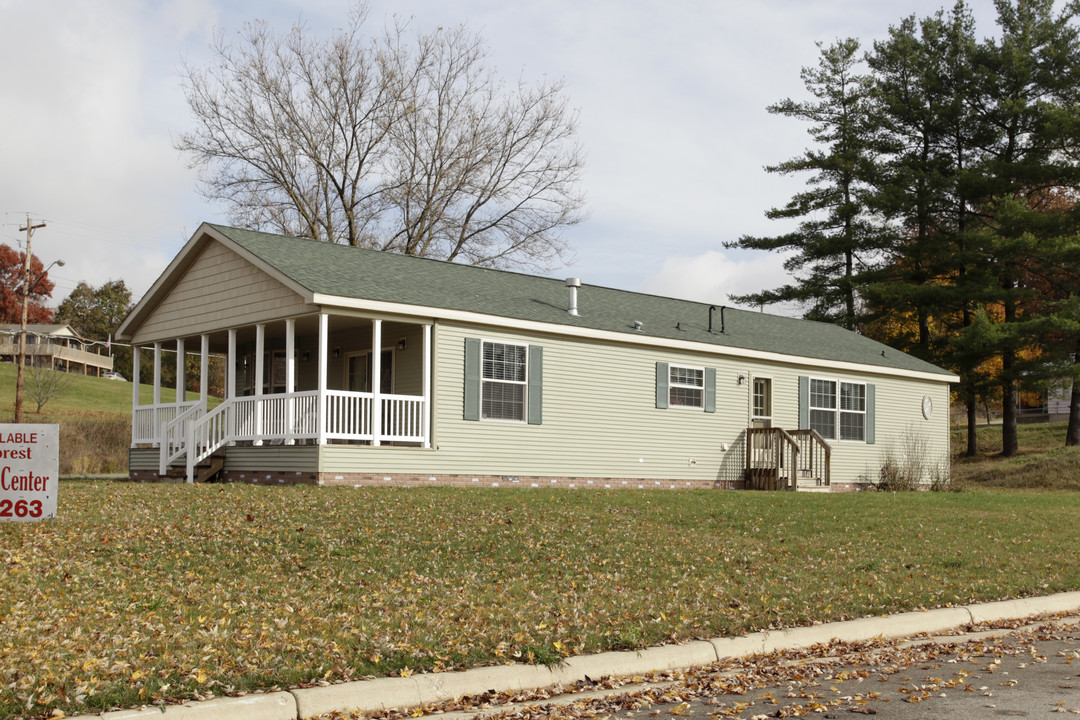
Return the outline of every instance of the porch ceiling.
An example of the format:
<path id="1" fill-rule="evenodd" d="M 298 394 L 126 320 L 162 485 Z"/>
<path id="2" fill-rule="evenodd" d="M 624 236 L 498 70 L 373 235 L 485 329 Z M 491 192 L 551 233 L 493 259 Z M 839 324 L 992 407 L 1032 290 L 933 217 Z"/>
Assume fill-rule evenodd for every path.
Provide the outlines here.
<path id="1" fill-rule="evenodd" d="M 369 331 L 372 325 L 372 318 L 353 315 L 335 315 L 329 317 L 329 328 L 331 340 L 337 334 L 363 332 Z M 284 346 L 286 336 L 286 320 L 283 319 L 266 323 L 265 338 L 268 345 Z M 318 336 L 318 313 L 295 318 L 296 324 L 296 338 Z M 210 352 L 216 354 L 226 354 L 228 349 L 228 334 L 227 329 L 210 333 Z M 250 325 L 236 328 L 238 344 L 254 343 L 256 336 L 256 325 Z M 199 335 L 184 336 L 186 353 L 199 352 L 201 339 Z M 169 350 L 171 343 L 163 343 L 163 349 Z"/>

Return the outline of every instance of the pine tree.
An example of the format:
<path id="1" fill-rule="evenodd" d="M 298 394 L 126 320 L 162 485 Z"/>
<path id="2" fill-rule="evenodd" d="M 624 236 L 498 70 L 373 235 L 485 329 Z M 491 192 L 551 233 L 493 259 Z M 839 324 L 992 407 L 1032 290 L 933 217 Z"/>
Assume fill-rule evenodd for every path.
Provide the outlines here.
<path id="1" fill-rule="evenodd" d="M 1017 383 L 1024 377 L 1019 355 L 1022 348 L 1032 341 L 1030 317 L 1025 314 L 1023 305 L 1032 292 L 1024 283 L 1024 270 L 1039 262 L 1041 247 L 1048 237 L 1059 237 L 1063 227 L 1038 212 L 1031 201 L 1041 194 L 1080 185 L 1080 166 L 1070 158 L 1077 156 L 1076 136 L 1069 130 L 1080 122 L 1080 38 L 1075 23 L 1080 16 L 1080 6 L 1070 2 L 1055 16 L 1052 0 L 996 0 L 1000 38 L 983 41 L 976 50 L 978 113 L 995 131 L 992 139 L 983 146 L 982 182 L 975 185 L 987 242 L 981 250 L 992 272 L 991 301 L 1002 307 L 1002 328 L 999 347 L 1003 417 L 1003 456 L 1017 453 Z"/>
<path id="2" fill-rule="evenodd" d="M 733 298 L 737 302 L 759 305 L 794 301 L 808 306 L 806 317 L 838 323 L 852 330 L 858 326 L 862 274 L 876 265 L 881 244 L 879 229 L 870 219 L 866 202 L 867 176 L 873 166 L 869 137 L 872 133 L 868 102 L 868 80 L 860 71 L 859 41 L 849 38 L 826 48 L 821 46 L 818 66 L 802 69 L 801 77 L 813 100 L 799 102 L 788 98 L 768 108 L 768 112 L 812 123 L 809 132 L 816 145 L 798 157 L 765 169 L 783 175 L 811 173 L 806 191 L 796 194 L 785 206 L 768 211 L 767 218 L 800 220 L 796 231 L 773 237 L 744 236 L 725 247 L 793 252 L 784 267 L 798 277 L 797 282 L 777 288 Z"/>
<path id="3" fill-rule="evenodd" d="M 948 13 L 942 11 L 918 21 L 912 15 L 890 29 L 889 38 L 875 44 L 867 60 L 872 72 L 880 163 L 873 204 L 887 218 L 899 226 L 882 273 L 867 293 L 872 313 L 888 317 L 906 313 L 913 321 L 900 325 L 903 333 L 881 333 L 882 324 L 868 326 L 868 334 L 919 356 L 955 368 L 963 379 L 962 393 L 968 413 L 968 455 L 977 451 L 975 427 L 978 395 L 982 386 L 977 378 L 980 361 L 964 349 L 952 347 L 951 339 L 973 322 L 986 281 L 978 258 L 972 257 L 972 180 L 980 158 L 977 149 L 992 137 L 991 130 L 974 112 L 971 100 L 976 94 L 973 56 L 976 45 L 973 17 L 962 0 Z"/>

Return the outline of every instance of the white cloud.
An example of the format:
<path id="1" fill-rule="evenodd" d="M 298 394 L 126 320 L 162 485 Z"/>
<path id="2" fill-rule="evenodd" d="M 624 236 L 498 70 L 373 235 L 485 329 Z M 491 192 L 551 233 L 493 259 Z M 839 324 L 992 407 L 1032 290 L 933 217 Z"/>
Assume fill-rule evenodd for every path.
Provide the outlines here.
<path id="1" fill-rule="evenodd" d="M 648 293 L 720 305 L 735 305 L 731 297 L 773 288 L 785 283 L 788 279 L 783 267 L 784 255 L 772 253 L 736 254 L 715 251 L 708 251 L 698 256 L 676 255 L 667 257 L 658 271 L 644 279 L 641 290 Z M 765 310 L 780 314 L 797 314 L 797 308 L 770 306 Z"/>
<path id="2" fill-rule="evenodd" d="M 581 109 L 581 141 L 589 156 L 584 189 L 590 198 L 591 220 L 565 233 L 579 260 L 554 274 L 579 275 L 587 282 L 631 289 L 650 287 L 691 259 L 729 274 L 721 285 L 700 277 L 695 284 L 725 295 L 779 285 L 784 280 L 777 258 L 754 287 L 730 288 L 770 262 L 738 251 L 715 252 L 723 243 L 745 234 L 770 235 L 786 229 L 764 218 L 764 210 L 784 203 L 804 180 L 766 175 L 761 166 L 789 159 L 807 147 L 806 127 L 768 114 L 764 107 L 787 96 L 803 96 L 798 68 L 817 62 L 816 42 L 857 35 L 867 44 L 908 12 L 927 14 L 941 7 L 940 0 L 914 0 L 902 13 L 889 4 L 852 0 L 729 2 L 698 0 L 662 4 L 646 0 L 537 0 L 531 3 L 495 3 L 488 0 L 370 0 L 373 33 L 393 14 L 411 18 L 419 31 L 464 23 L 488 39 L 491 63 L 506 80 L 566 77 L 571 105 Z M 178 79 L 181 59 L 204 63 L 213 28 L 233 34 L 245 21 L 264 18 L 283 31 L 302 16 L 312 32 L 326 32 L 345 21 L 352 0 L 121 0 L 97 3 L 57 0 L 0 0 L 0 108 L 0 242 L 15 243 L 26 210 L 50 222 L 34 239 L 42 260 L 65 259 L 55 300 L 82 279 L 95 285 L 121 277 L 139 294 L 146 289 L 201 221 L 224 221 L 221 211 L 196 193 L 196 177 L 173 147 L 173 140 L 191 122 Z M 979 35 L 992 33 L 991 10 L 979 7 Z M 700 268 L 684 266 L 683 274 L 696 274 Z M 678 293 L 684 282 L 668 284 Z"/>

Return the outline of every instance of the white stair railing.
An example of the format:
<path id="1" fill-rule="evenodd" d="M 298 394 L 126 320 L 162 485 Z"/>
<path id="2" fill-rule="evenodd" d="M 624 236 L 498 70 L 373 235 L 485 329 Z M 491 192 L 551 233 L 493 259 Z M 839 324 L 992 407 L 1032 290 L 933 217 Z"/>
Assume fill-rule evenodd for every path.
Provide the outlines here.
<path id="1" fill-rule="evenodd" d="M 203 460 L 231 441 L 234 434 L 234 415 L 232 411 L 235 402 L 234 398 L 223 401 L 219 406 L 188 425 L 186 474 L 188 483 L 194 481 L 194 468 Z"/>
<path id="2" fill-rule="evenodd" d="M 163 476 L 167 473 L 168 467 L 187 452 L 187 442 L 189 425 L 197 420 L 205 411 L 205 406 L 200 402 L 191 406 L 162 425 L 160 429 L 159 441 L 159 475 Z"/>
<path id="3" fill-rule="evenodd" d="M 258 443 L 277 442 L 291 443 L 297 441 L 318 439 L 318 390 L 293 393 L 229 398 L 211 411 L 193 407 L 168 425 L 168 433 L 162 433 L 162 468 L 186 454 L 187 482 L 193 482 L 195 466 L 225 446 L 238 441 Z M 372 414 L 373 394 L 345 391 L 326 391 L 326 437 L 334 439 L 373 440 Z M 425 405 L 423 397 L 403 395 L 381 395 L 382 423 L 380 439 L 392 441 L 423 442 Z"/>

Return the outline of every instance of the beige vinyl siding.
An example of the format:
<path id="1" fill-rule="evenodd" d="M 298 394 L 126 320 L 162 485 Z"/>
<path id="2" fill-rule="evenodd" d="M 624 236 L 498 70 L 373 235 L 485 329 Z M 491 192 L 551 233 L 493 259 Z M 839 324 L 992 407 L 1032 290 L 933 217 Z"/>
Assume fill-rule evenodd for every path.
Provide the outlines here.
<path id="1" fill-rule="evenodd" d="M 211 242 L 197 256 L 176 285 L 135 332 L 133 342 L 139 344 L 181 337 L 311 312 L 316 308 L 306 304 L 300 296 L 219 243 Z"/>
<path id="2" fill-rule="evenodd" d="M 373 464 L 362 471 L 431 473 L 716 480 L 727 454 L 719 448 L 724 437 L 735 437 L 745 422 L 746 388 L 737 386 L 731 373 L 718 370 L 717 413 L 687 408 L 655 409 L 655 362 L 660 361 L 692 365 L 721 367 L 704 356 L 643 350 L 602 343 L 568 340 L 551 336 L 494 331 L 488 328 L 441 325 L 437 325 L 439 354 L 434 382 L 436 397 L 436 452 L 396 448 L 390 453 L 366 452 L 363 458 Z M 539 426 L 515 422 L 463 421 L 464 365 L 464 338 L 475 337 L 502 342 L 539 345 L 543 347 L 543 422 Z M 322 455 L 324 472 L 353 472 L 350 448 L 328 447 Z"/>
<path id="3" fill-rule="evenodd" d="M 383 329 L 384 346 L 391 346 L 395 348 L 394 360 L 395 364 L 394 392 L 398 394 L 422 396 L 423 386 L 423 326 L 417 324 L 385 323 Z M 395 349 L 400 339 L 406 339 L 406 350 Z"/>
<path id="4" fill-rule="evenodd" d="M 935 470 L 947 478 L 949 473 L 950 459 L 949 437 L 950 429 L 949 386 L 944 383 L 923 383 L 891 378 L 877 382 L 877 436 L 875 445 L 869 446 L 865 457 L 858 457 L 856 452 L 845 469 L 850 473 L 865 474 L 871 482 L 878 479 L 882 463 L 888 455 L 900 460 L 912 450 L 918 455 L 925 469 L 924 482 L 932 481 Z M 929 394 L 933 404 L 933 411 L 929 420 L 922 416 L 922 397 Z"/>
<path id="5" fill-rule="evenodd" d="M 886 451 L 898 448 L 904 435 L 923 438 L 931 462 L 948 467 L 948 385 L 870 375 L 807 372 L 805 367 L 723 359 L 698 354 L 647 349 L 442 323 L 436 326 L 439 355 L 434 378 L 436 446 L 432 449 L 328 446 L 321 450 L 320 469 L 324 472 L 346 472 L 573 477 L 727 481 L 743 479 L 745 430 L 749 422 L 753 375 L 772 377 L 772 425 L 792 429 L 798 428 L 798 377 L 804 375 L 875 384 L 876 443 L 833 441 L 833 482 L 850 483 L 876 479 Z M 543 346 L 543 424 L 463 420 L 465 337 Z M 655 408 L 656 362 L 716 368 L 716 413 L 681 407 Z M 921 398 L 930 393 L 935 407 L 931 421 L 921 418 Z"/>
<path id="6" fill-rule="evenodd" d="M 875 388 L 875 442 L 829 440 L 832 451 L 832 481 L 844 483 L 876 481 L 886 452 L 900 450 L 906 439 L 916 439 L 925 448 L 928 462 L 948 470 L 949 454 L 949 383 L 913 380 L 870 374 L 837 373 L 828 369 L 815 370 L 787 365 L 758 363 L 745 367 L 749 376 L 772 377 L 772 426 L 790 429 L 799 428 L 798 377 L 803 376 L 847 382 L 874 384 Z M 923 395 L 931 395 L 934 410 L 930 420 L 924 419 L 920 411 Z"/>

